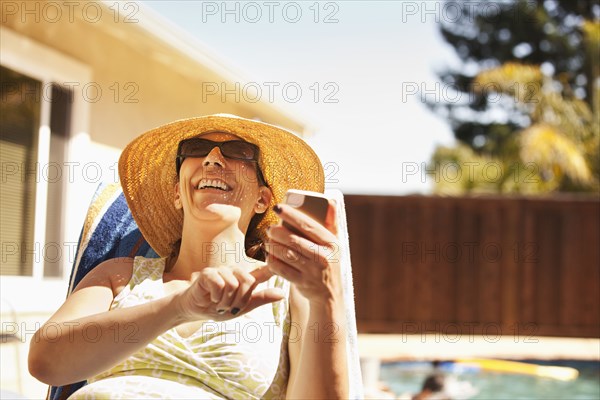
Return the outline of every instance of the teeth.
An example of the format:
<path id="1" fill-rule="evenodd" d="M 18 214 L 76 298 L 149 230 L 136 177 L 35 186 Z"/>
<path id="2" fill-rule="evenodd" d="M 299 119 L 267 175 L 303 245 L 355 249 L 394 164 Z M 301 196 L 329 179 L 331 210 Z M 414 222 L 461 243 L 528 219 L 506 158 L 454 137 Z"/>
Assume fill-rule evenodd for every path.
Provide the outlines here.
<path id="1" fill-rule="evenodd" d="M 197 187 L 198 190 L 208 188 L 216 188 L 225 191 L 229 189 L 228 187 L 223 181 L 215 179 L 207 179 L 205 178 L 200 181 Z"/>

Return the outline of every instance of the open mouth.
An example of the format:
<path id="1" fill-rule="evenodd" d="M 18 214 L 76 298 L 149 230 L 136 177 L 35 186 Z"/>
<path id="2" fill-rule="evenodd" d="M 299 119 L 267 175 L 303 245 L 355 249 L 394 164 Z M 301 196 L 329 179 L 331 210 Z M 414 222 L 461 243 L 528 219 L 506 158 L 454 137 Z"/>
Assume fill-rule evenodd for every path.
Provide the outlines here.
<path id="1" fill-rule="evenodd" d="M 203 180 L 202 178 L 196 187 L 197 190 L 199 190 L 214 189 L 224 191 L 228 191 L 232 188 L 223 181 L 219 179 L 210 179 L 204 178 Z"/>

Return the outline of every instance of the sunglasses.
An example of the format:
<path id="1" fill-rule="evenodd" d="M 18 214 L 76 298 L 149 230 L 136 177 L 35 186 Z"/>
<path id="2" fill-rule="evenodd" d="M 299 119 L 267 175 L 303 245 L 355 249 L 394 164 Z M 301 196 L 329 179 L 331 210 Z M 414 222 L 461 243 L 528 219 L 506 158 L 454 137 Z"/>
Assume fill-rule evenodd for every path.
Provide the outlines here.
<path id="1" fill-rule="evenodd" d="M 239 160 L 258 163 L 259 151 L 258 146 L 248 142 L 240 140 L 217 142 L 197 137 L 183 140 L 179 142 L 176 161 L 176 167 L 178 176 L 182 163 L 187 157 L 197 158 L 205 157 L 217 146 L 223 156 L 230 159 Z M 257 168 L 259 178 L 263 183 L 264 181 L 261 171 Z"/>

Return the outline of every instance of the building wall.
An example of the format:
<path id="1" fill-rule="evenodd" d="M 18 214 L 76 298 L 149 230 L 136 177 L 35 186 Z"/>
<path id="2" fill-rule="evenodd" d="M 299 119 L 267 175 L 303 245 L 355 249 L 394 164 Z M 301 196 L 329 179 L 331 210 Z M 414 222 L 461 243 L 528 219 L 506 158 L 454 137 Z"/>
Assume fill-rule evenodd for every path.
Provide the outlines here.
<path id="1" fill-rule="evenodd" d="M 298 121 L 285 116 L 276 110 L 272 104 L 248 103 L 243 96 L 228 95 L 224 97 L 207 93 L 206 83 L 215 83 L 220 87 L 226 78 L 221 72 L 212 70 L 189 59 L 178 51 L 145 34 L 136 24 L 115 24 L 108 11 L 105 11 L 106 17 L 93 24 L 76 13 L 71 23 L 66 17 L 55 23 L 45 22 L 43 18 L 38 22 L 29 16 L 23 23 L 22 14 L 0 15 L 2 25 L 57 51 L 92 68 L 91 82 L 75 82 L 82 93 L 85 85 L 89 85 L 87 92 L 90 104 L 90 141 L 117 148 L 123 148 L 130 139 L 147 130 L 165 123 L 178 119 L 213 113 L 232 113 L 247 117 L 257 117 L 268 122 L 280 124 L 301 134 L 304 128 Z M 227 82 L 226 88 L 234 88 L 236 82 Z M 94 88 L 100 88 L 103 95 L 97 96 Z"/>

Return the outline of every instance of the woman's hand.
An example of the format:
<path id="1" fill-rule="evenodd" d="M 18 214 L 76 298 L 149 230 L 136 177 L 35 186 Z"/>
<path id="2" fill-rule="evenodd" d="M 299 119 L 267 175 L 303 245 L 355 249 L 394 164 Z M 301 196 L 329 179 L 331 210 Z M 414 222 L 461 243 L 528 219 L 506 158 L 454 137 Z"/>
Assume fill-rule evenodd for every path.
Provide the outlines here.
<path id="1" fill-rule="evenodd" d="M 286 205 L 279 205 L 276 211 L 284 221 L 301 233 L 297 234 L 282 225 L 273 226 L 268 230 L 267 264 L 272 272 L 282 276 L 292 282 L 290 293 L 290 313 L 292 324 L 297 324 L 301 334 L 299 340 L 288 342 L 290 361 L 290 378 L 286 394 L 286 398 L 348 398 L 348 380 L 346 342 L 346 325 L 340 259 L 341 254 L 335 223 L 335 205 L 330 204 L 324 226 L 298 210 Z"/>
<path id="2" fill-rule="evenodd" d="M 293 283 L 300 293 L 312 303 L 322 303 L 332 301 L 339 302 L 343 297 L 343 292 L 340 267 L 340 248 L 337 236 L 337 227 L 335 223 L 336 210 L 334 203 L 330 202 L 325 226 L 298 210 L 285 204 L 276 206 L 276 210 L 281 218 L 299 231 L 301 236 L 281 225 L 269 227 L 268 233 L 269 241 L 267 245 L 267 264 L 272 273 L 282 276 Z"/>
<path id="3" fill-rule="evenodd" d="M 207 267 L 200 271 L 195 279 L 189 287 L 176 295 L 179 310 L 183 320 L 187 322 L 201 319 L 226 320 L 246 313 L 260 306 L 280 300 L 284 297 L 282 292 L 276 288 L 269 288 L 261 291 L 255 292 L 256 287 L 261 283 L 267 281 L 272 275 L 267 267 L 263 266 L 251 271 L 238 267 Z"/>

